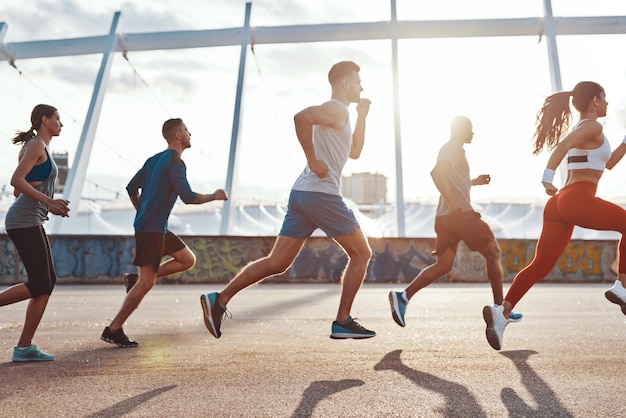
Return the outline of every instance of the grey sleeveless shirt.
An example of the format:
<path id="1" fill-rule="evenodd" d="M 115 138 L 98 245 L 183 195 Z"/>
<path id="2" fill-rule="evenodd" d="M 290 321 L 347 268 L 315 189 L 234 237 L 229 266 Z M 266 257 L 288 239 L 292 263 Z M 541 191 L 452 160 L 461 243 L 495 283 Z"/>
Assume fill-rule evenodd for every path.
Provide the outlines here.
<path id="1" fill-rule="evenodd" d="M 342 171 L 349 157 L 352 141 L 352 134 L 350 120 L 348 116 L 345 125 L 342 129 L 336 129 L 325 126 L 317 125 L 313 125 L 313 144 L 317 159 L 324 161 L 328 167 L 328 174 L 325 178 L 321 179 L 311 170 L 307 164 L 303 171 L 293 185 L 292 190 L 318 192 L 341 196 L 341 191 L 340 180 Z M 337 99 L 330 99 L 340 103 Z"/>
<path id="2" fill-rule="evenodd" d="M 7 230 L 19 228 L 23 228 L 41 225 L 48 219 L 48 207 L 43 203 L 31 198 L 23 193 L 21 193 L 7 211 L 5 219 L 5 227 Z M 58 168 L 52 157 L 46 147 L 46 153 L 51 162 L 51 171 L 47 178 L 38 186 L 34 186 L 37 190 L 51 198 L 54 196 L 54 188 L 58 172 Z"/>

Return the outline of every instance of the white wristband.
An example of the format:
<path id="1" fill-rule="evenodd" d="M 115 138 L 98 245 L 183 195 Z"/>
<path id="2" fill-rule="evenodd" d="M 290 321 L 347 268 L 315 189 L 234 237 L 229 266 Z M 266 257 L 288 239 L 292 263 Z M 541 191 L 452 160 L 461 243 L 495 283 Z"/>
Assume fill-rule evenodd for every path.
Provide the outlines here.
<path id="1" fill-rule="evenodd" d="M 544 171 L 542 179 L 542 183 L 552 183 L 554 179 L 555 174 L 555 170 L 554 170 L 547 168 Z"/>

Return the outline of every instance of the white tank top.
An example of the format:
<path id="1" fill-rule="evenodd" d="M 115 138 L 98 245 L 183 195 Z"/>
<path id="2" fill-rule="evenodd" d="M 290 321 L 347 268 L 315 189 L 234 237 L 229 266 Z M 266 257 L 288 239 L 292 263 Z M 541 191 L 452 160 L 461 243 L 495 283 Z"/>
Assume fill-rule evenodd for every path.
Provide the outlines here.
<path id="1" fill-rule="evenodd" d="M 292 188 L 293 190 L 318 192 L 331 194 L 341 196 L 340 178 L 343 169 L 349 157 L 352 141 L 352 134 L 350 120 L 348 115 L 345 126 L 341 129 L 335 129 L 327 126 L 317 125 L 313 125 L 313 142 L 316 158 L 325 162 L 328 167 L 328 174 L 324 179 L 320 178 L 311 170 L 307 164 L 303 171 L 295 182 Z"/>
<path id="2" fill-rule="evenodd" d="M 611 156 L 611 147 L 605 135 L 603 133 L 603 142 L 601 146 L 593 149 L 585 149 L 571 148 L 567 154 L 567 170 L 588 169 L 593 169 L 601 171 L 605 170 L 606 163 Z M 586 119 L 582 119 L 574 127 L 572 131 L 578 128 Z"/>

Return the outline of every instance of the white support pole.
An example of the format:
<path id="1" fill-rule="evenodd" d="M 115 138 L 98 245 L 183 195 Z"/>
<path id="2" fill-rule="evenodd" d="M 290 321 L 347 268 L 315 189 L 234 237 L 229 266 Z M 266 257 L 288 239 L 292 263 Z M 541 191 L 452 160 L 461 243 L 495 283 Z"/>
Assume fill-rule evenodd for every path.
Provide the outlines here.
<path id="1" fill-rule="evenodd" d="M 562 85 L 560 67 L 556 39 L 555 23 L 552 10 L 551 0 L 544 0 L 544 34 L 547 40 L 551 81 L 553 94 L 555 92 L 562 91 Z"/>
<path id="2" fill-rule="evenodd" d="M 405 220 L 405 212 L 403 182 L 403 172 L 401 142 L 401 119 L 400 114 L 398 60 L 398 28 L 396 4 L 396 0 L 391 0 L 391 26 L 392 62 L 393 93 L 394 101 L 394 122 L 395 144 L 396 192 L 396 205 L 397 237 L 405 237 L 406 233 Z"/>
<path id="3" fill-rule="evenodd" d="M 97 75 L 91 100 L 77 149 L 64 189 L 64 199 L 70 200 L 70 216 L 78 216 L 78 212 L 85 178 L 97 127 L 108 82 L 110 70 L 118 42 L 117 29 L 121 12 L 117 11 L 114 15 L 103 53 L 101 65 Z M 60 233 L 64 221 L 58 217 L 53 217 L 52 233 Z"/>
<path id="4" fill-rule="evenodd" d="M 241 36 L 241 42 L 240 59 L 236 92 L 236 96 L 232 127 L 229 161 L 228 166 L 226 184 L 226 191 L 229 197 L 224 203 L 222 211 L 222 216 L 220 228 L 220 235 L 228 235 L 230 231 L 231 215 L 232 210 L 231 203 L 234 197 L 233 192 L 233 186 L 237 184 L 239 140 L 239 132 L 241 113 L 241 108 L 245 70 L 247 52 L 247 48 L 250 42 L 250 26 L 251 2 L 246 3 L 244 24 Z"/>
<path id="5" fill-rule="evenodd" d="M 8 29 L 8 24 L 4 22 L 0 22 L 0 56 L 1 56 L 5 59 L 11 64 L 13 63 L 13 57 L 10 56 L 6 50 L 3 41 L 5 36 Z"/>
<path id="6" fill-rule="evenodd" d="M 555 23 L 552 9 L 551 0 L 544 0 L 544 36 L 546 37 L 551 81 L 552 93 L 558 92 L 563 90 L 561 76 L 559 60 L 556 39 L 556 34 Z M 567 166 L 563 161 L 559 166 L 558 170 L 562 185 L 564 185 L 567 177 Z"/>

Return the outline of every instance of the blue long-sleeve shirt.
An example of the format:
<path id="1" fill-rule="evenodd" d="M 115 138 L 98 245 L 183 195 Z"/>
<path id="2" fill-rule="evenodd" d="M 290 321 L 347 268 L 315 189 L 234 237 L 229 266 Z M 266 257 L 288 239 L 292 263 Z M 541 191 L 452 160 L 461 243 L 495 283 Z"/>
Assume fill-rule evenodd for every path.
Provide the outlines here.
<path id="1" fill-rule="evenodd" d="M 167 233 L 168 219 L 178 196 L 186 204 L 193 203 L 196 198 L 196 194 L 189 185 L 186 174 L 186 166 L 177 150 L 167 149 L 147 159 L 143 166 L 130 181 L 126 188 L 129 196 L 139 196 L 139 202 L 134 222 L 135 232 L 148 232 Z"/>

